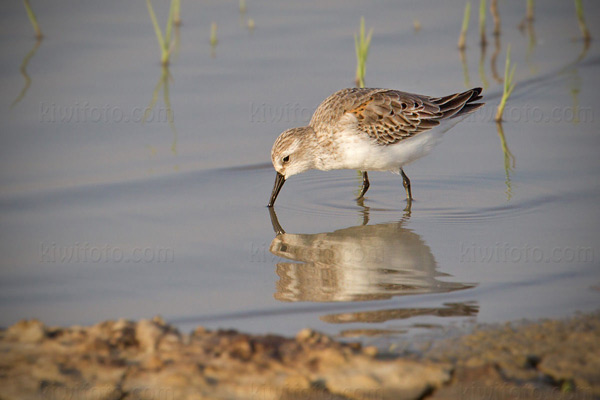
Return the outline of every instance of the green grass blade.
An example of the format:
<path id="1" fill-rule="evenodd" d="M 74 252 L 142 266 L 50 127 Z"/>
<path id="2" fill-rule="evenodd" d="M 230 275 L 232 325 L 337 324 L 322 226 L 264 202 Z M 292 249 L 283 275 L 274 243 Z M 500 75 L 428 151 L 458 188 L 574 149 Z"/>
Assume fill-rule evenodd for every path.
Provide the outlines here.
<path id="1" fill-rule="evenodd" d="M 173 21 L 176 26 L 182 25 L 181 24 L 181 10 L 180 12 L 181 7 L 180 0 L 172 0 L 174 4 L 174 10 Z"/>
<path id="2" fill-rule="evenodd" d="M 526 19 L 531 21 L 532 20 L 534 19 L 534 0 L 527 0 L 527 8 Z"/>
<path id="3" fill-rule="evenodd" d="M 508 44 L 507 49 L 507 54 L 505 62 L 504 82 L 503 87 L 503 92 L 506 93 L 508 89 L 509 83 L 509 78 L 510 58 L 510 54 L 511 48 L 510 44 Z"/>
<path id="4" fill-rule="evenodd" d="M 360 55 L 360 46 L 358 36 L 356 33 L 354 36 L 355 44 L 355 49 L 356 59 L 357 65 L 356 74 L 357 80 L 360 76 L 360 64 L 361 60 Z"/>
<path id="5" fill-rule="evenodd" d="M 579 26 L 583 36 L 584 40 L 588 41 L 592 38 L 587 27 L 587 25 L 585 21 L 583 7 L 581 0 L 575 0 L 576 13 L 578 20 Z"/>
<path id="6" fill-rule="evenodd" d="M 505 65 L 505 69 L 503 89 L 503 93 L 499 106 L 498 104 L 497 112 L 495 118 L 497 122 L 501 121 L 505 106 L 508 99 L 514 90 L 516 85 L 513 81 L 516 68 L 516 64 L 511 66 L 510 43 L 507 47 L 507 53 Z"/>
<path id="7" fill-rule="evenodd" d="M 372 37 L 373 33 L 373 29 L 372 28 L 369 32 L 369 33 L 367 36 L 365 48 L 365 54 L 368 55 L 369 50 Z"/>
<path id="8" fill-rule="evenodd" d="M 210 39 L 210 43 L 212 47 L 214 47 L 218 44 L 217 29 L 217 24 L 218 23 L 214 22 L 211 24 Z"/>
<path id="9" fill-rule="evenodd" d="M 359 30 L 359 35 L 361 39 L 361 45 L 364 38 L 364 34 L 365 26 L 364 28 L 365 22 L 364 17 L 361 17 L 360 25 Z"/>
<path id="10" fill-rule="evenodd" d="M 173 24 L 175 18 L 176 0 L 172 0 L 170 5 L 169 14 L 166 26 L 165 33 L 165 50 L 169 51 L 169 48 L 171 44 L 171 36 L 172 32 Z"/>
<path id="11" fill-rule="evenodd" d="M 35 32 L 35 35 L 37 39 L 41 39 L 43 36 L 35 15 L 30 5 L 28 0 L 24 0 L 24 6 L 25 6 L 28 17 L 32 25 Z"/>
<path id="12" fill-rule="evenodd" d="M 469 24 L 471 9 L 471 3 L 469 0 L 466 4 L 466 5 L 464 13 L 462 26 L 461 31 L 463 32 L 467 32 Z"/>
<path id="13" fill-rule="evenodd" d="M 356 84 L 360 87 L 364 87 L 364 80 L 366 72 L 366 64 L 368 56 L 371 41 L 373 33 L 373 29 L 371 29 L 365 37 L 365 28 L 364 17 L 361 17 L 361 20 L 359 29 L 359 33 L 354 35 L 355 46 L 355 50 L 357 62 L 356 75 Z"/>
<path id="14" fill-rule="evenodd" d="M 165 42 L 160 28 L 152 5 L 150 0 L 147 0 L 147 4 L 149 13 L 152 21 L 155 32 L 161 51 L 164 51 L 165 47 Z"/>

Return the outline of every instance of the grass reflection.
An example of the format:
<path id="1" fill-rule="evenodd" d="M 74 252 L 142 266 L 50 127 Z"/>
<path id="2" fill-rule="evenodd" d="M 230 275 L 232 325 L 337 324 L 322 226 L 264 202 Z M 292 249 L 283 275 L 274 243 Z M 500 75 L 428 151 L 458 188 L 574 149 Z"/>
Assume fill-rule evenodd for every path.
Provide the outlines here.
<path id="1" fill-rule="evenodd" d="M 154 89 L 151 101 L 144 113 L 142 123 L 146 122 L 151 112 L 154 108 L 158 100 L 161 89 L 163 96 L 163 101 L 166 107 L 169 126 L 173 134 L 173 141 L 171 147 L 173 154 L 176 154 L 177 136 L 176 128 L 174 122 L 174 118 L 169 95 L 169 85 L 171 77 L 168 66 L 163 65 L 161 75 Z"/>
<path id="2" fill-rule="evenodd" d="M 25 83 L 20 93 L 11 104 L 11 109 L 22 100 L 26 94 L 31 84 L 31 79 L 27 72 L 27 67 L 29 62 L 33 57 L 37 51 L 41 44 L 42 40 L 38 39 L 35 43 L 33 47 L 27 54 L 23 60 L 20 66 L 20 72 L 24 79 Z"/>
<path id="3" fill-rule="evenodd" d="M 507 201 L 511 199 L 513 194 L 510 173 L 514 170 L 516 158 L 511 152 L 508 146 L 503 129 L 501 121 L 496 123 L 497 130 L 501 143 L 503 153 L 504 161 L 505 178 Z"/>
<path id="4" fill-rule="evenodd" d="M 537 74 L 538 68 L 532 63 L 532 58 L 537 42 L 534 26 L 533 19 L 529 19 L 525 18 L 519 26 L 519 30 L 523 33 L 527 35 L 528 41 L 527 49 L 525 59 L 526 62 L 529 67 L 531 74 Z"/>
<path id="5" fill-rule="evenodd" d="M 479 74 L 484 90 L 487 90 L 489 86 L 489 83 L 486 76 L 485 67 L 486 50 L 486 46 L 481 46 L 481 49 L 479 63 Z"/>
<path id="6" fill-rule="evenodd" d="M 500 52 L 501 48 L 500 35 L 496 35 L 494 39 L 494 51 L 490 59 L 490 64 L 492 75 L 494 79 L 496 82 L 501 83 L 503 82 L 503 78 L 499 75 L 497 68 L 497 58 Z"/>
<path id="7" fill-rule="evenodd" d="M 460 49 L 459 52 L 460 60 L 462 65 L 464 81 L 465 87 L 469 88 L 471 87 L 469 73 L 467 60 L 466 55 L 466 53 L 464 49 Z"/>
<path id="8" fill-rule="evenodd" d="M 494 28 L 493 33 L 496 37 L 500 35 L 501 29 L 501 20 L 500 15 L 498 9 L 497 0 L 492 0 L 490 6 L 490 12 L 491 12 L 494 24 Z"/>

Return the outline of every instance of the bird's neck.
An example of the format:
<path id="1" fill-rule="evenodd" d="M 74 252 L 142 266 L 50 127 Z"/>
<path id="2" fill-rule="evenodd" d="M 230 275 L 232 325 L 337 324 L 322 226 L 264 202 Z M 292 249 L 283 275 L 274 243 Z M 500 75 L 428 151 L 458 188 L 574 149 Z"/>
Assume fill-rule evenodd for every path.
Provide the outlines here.
<path id="1" fill-rule="evenodd" d="M 331 140 L 331 132 L 319 131 L 319 134 L 315 133 L 314 128 L 311 128 L 310 143 L 309 145 L 310 149 L 310 153 L 313 158 L 313 168 L 320 170 L 331 170 L 331 164 L 337 153 L 335 148 L 337 147 L 335 141 Z"/>

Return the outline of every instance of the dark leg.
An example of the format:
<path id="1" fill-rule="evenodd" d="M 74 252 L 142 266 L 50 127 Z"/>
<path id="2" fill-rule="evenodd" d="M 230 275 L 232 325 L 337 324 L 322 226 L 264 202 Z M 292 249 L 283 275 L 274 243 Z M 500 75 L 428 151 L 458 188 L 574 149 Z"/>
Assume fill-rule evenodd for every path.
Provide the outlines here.
<path id="1" fill-rule="evenodd" d="M 400 172 L 402 176 L 403 180 L 403 185 L 406 191 L 407 199 L 407 207 L 403 210 L 408 214 L 406 215 L 410 215 L 412 203 L 412 197 L 410 180 L 406 174 L 404 173 L 403 168 L 400 168 Z"/>
<path id="2" fill-rule="evenodd" d="M 365 171 L 363 171 L 363 181 L 361 189 L 359 195 L 357 199 L 362 199 L 368 190 L 370 186 L 370 185 L 367 172 Z"/>
<path id="3" fill-rule="evenodd" d="M 410 180 L 407 176 L 403 170 L 403 168 L 400 168 L 400 172 L 402 176 L 403 180 L 403 185 L 406 191 L 407 199 L 408 203 L 410 204 L 412 200 L 411 185 Z"/>

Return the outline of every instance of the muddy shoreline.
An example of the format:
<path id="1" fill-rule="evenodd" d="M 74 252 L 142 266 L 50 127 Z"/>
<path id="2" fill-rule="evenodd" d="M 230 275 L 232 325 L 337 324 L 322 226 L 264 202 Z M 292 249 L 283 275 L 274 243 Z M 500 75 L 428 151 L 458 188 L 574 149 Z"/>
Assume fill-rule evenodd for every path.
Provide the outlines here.
<path id="1" fill-rule="evenodd" d="M 300 331 L 294 338 L 271 335 L 250 335 L 231 330 L 210 331 L 200 327 L 185 335 L 158 317 L 137 322 L 122 320 L 102 322 L 92 326 L 50 327 L 38 321 L 21 321 L 0 332 L 0 399 L 351 399 L 591 399 L 600 398 L 600 311 L 564 319 L 478 327 L 470 333 L 453 338 L 436 341 L 430 348 L 419 354 L 394 354 L 356 343 L 345 343 L 311 330 Z"/>

